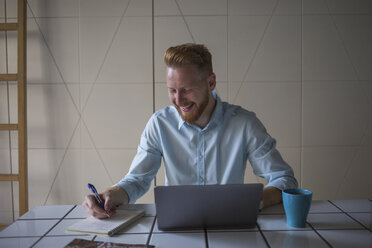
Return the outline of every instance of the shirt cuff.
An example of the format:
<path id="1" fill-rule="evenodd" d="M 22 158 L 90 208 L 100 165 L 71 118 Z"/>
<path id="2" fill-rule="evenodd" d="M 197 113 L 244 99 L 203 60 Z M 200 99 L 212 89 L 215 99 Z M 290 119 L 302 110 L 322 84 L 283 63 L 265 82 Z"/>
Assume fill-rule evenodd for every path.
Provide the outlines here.
<path id="1" fill-rule="evenodd" d="M 122 188 L 126 191 L 129 198 L 129 204 L 134 204 L 139 197 L 137 196 L 136 198 L 136 193 L 139 191 L 134 186 L 129 184 L 125 182 L 120 182 L 114 185 Z"/>
<path id="2" fill-rule="evenodd" d="M 266 187 L 271 186 L 279 189 L 283 191 L 283 190 L 293 188 L 297 188 L 298 186 L 297 180 L 295 178 L 291 177 L 286 177 L 284 178 L 280 178 L 282 179 L 275 180 L 267 184 Z"/>

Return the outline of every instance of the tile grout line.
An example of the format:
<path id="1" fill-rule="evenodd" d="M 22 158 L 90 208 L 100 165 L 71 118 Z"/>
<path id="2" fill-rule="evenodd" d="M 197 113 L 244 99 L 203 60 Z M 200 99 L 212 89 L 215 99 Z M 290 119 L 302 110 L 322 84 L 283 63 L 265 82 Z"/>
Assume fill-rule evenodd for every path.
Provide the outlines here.
<path id="1" fill-rule="evenodd" d="M 334 203 L 330 200 L 328 200 L 329 202 L 337 208 L 343 212 L 341 213 L 343 213 L 356 222 L 360 225 L 365 229 L 368 231 L 372 232 L 372 230 L 371 230 L 366 226 L 362 223 L 350 215 L 350 214 L 339 207 Z M 365 213 L 363 212 L 355 212 L 358 213 Z"/>
<path id="2" fill-rule="evenodd" d="M 206 248 L 209 248 L 209 244 L 208 231 L 205 227 L 204 229 L 204 233 L 205 241 Z"/>
<path id="3" fill-rule="evenodd" d="M 236 94 L 232 100 L 232 104 L 236 104 L 236 102 L 237 98 L 242 86 L 246 79 L 252 66 L 259 49 L 260 48 L 262 44 L 267 31 L 270 25 L 279 2 L 279 0 L 277 0 L 273 9 L 271 15 L 270 15 L 265 27 L 259 41 L 255 50 L 250 61 L 249 60 L 248 66 L 245 72 L 241 81 L 238 89 Z"/>
<path id="4" fill-rule="evenodd" d="M 155 105 L 156 103 L 155 98 L 156 97 L 155 90 L 155 58 L 155 28 L 154 21 L 155 23 L 154 16 L 154 0 L 152 0 L 152 77 L 153 95 L 153 113 L 155 113 L 156 106 Z"/>
<path id="5" fill-rule="evenodd" d="M 156 94 L 155 89 L 156 89 L 155 70 L 155 28 L 154 21 L 155 23 L 154 12 L 154 0 L 152 0 L 152 77 L 153 83 L 152 81 L 153 95 L 153 113 L 155 113 L 155 106 L 156 102 L 155 97 L 156 99 Z M 157 178 L 156 174 L 153 180 L 154 180 L 154 187 L 158 186 L 157 185 Z"/>
<path id="6" fill-rule="evenodd" d="M 75 205 L 63 216 L 61 217 L 63 218 L 59 218 L 59 220 L 46 232 L 32 245 L 31 246 L 31 247 L 35 247 L 35 245 L 39 242 L 51 231 L 60 223 L 61 223 L 64 218 L 72 211 L 74 210 L 72 209 L 75 209 L 77 205 Z"/>
<path id="7" fill-rule="evenodd" d="M 154 228 L 156 221 L 157 217 L 155 214 L 154 220 L 152 224 L 148 238 L 146 242 L 146 245 L 149 245 L 150 243 Z"/>
<path id="8" fill-rule="evenodd" d="M 78 0 L 78 11 L 79 15 L 78 20 L 78 72 L 79 78 L 78 89 L 79 95 L 78 94 L 79 103 L 79 107 L 80 115 L 81 117 L 82 109 L 82 98 L 81 93 L 82 89 L 81 78 L 81 50 L 82 52 L 81 45 L 81 12 L 81 0 Z M 82 142 L 83 144 L 82 135 L 82 126 L 80 120 L 79 122 L 79 146 L 79 151 L 80 163 L 82 163 Z"/>
<path id="9" fill-rule="evenodd" d="M 182 18 L 185 24 L 189 34 L 190 35 L 193 42 L 194 43 L 195 43 L 195 39 L 194 36 L 193 36 L 189 26 L 185 18 L 185 16 L 182 11 L 177 0 L 174 0 L 176 4 L 178 9 L 180 12 Z"/>
<path id="10" fill-rule="evenodd" d="M 268 248 L 272 248 L 271 247 L 266 237 L 261 229 L 260 225 L 257 223 L 256 224 L 258 229 L 262 237 Z"/>
<path id="11" fill-rule="evenodd" d="M 304 154 L 303 150 L 304 146 L 304 130 L 303 126 L 304 122 L 304 100 L 303 98 L 304 92 L 303 64 L 304 44 L 303 39 L 304 41 L 304 34 L 303 29 L 304 31 L 303 12 L 304 12 L 303 7 L 303 0 L 301 2 L 301 32 L 300 30 L 301 36 L 301 48 L 300 52 L 301 62 L 300 79 L 301 77 L 300 90 L 301 107 L 300 120 L 300 187 L 303 188 L 303 180 L 304 176 L 303 174 L 304 168 L 303 170 L 304 164 L 304 158 L 303 154 Z"/>
<path id="12" fill-rule="evenodd" d="M 306 222 L 318 236 L 330 247 L 332 248 L 333 246 L 319 233 L 313 226 L 312 224 L 307 221 Z M 333 230 L 332 228 L 331 230 Z"/>
<path id="13" fill-rule="evenodd" d="M 226 48 L 227 46 L 226 50 L 227 66 L 226 71 L 227 89 L 227 101 L 230 102 L 230 89 L 229 72 L 229 1 L 226 1 Z"/>

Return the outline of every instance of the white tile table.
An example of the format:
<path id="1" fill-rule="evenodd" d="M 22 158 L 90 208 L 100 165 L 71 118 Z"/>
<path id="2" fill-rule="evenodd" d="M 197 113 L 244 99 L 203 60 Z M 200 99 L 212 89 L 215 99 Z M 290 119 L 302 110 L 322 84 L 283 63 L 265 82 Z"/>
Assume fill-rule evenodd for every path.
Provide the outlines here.
<path id="1" fill-rule="evenodd" d="M 35 207 L 5 229 L 0 232 L 0 248 L 5 247 L 63 247 L 75 238 L 80 238 L 91 240 L 135 244 L 150 244 L 160 248 L 207 247 L 205 248 L 254 247 L 360 247 L 372 248 L 372 200 L 339 200 L 335 201 L 313 201 L 305 228 L 291 228 L 286 225 L 285 215 L 282 204 L 260 211 L 256 227 L 249 229 L 220 229 L 194 230 L 171 232 L 160 231 L 157 227 L 155 206 L 151 204 L 141 204 L 126 206 L 131 209 L 143 209 L 147 212 L 144 217 L 134 224 L 122 230 L 113 237 L 81 235 L 76 235 L 66 232 L 66 228 L 73 223 L 89 216 L 81 206 L 68 205 L 56 206 L 43 206 Z"/>

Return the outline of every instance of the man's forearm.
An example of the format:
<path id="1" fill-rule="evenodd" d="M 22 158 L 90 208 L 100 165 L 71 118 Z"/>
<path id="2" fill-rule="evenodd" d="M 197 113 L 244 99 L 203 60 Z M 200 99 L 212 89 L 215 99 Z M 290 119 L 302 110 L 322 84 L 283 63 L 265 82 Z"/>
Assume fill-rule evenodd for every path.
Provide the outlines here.
<path id="1" fill-rule="evenodd" d="M 268 186 L 269 187 L 265 187 L 263 191 L 263 208 L 268 207 L 273 205 L 278 204 L 282 201 L 282 191 L 276 187 Z"/>
<path id="2" fill-rule="evenodd" d="M 128 204 L 130 200 L 128 195 L 126 191 L 124 189 L 119 186 L 113 186 L 109 188 L 103 193 L 103 194 L 109 197 L 113 201 L 114 205 L 124 205 Z"/>

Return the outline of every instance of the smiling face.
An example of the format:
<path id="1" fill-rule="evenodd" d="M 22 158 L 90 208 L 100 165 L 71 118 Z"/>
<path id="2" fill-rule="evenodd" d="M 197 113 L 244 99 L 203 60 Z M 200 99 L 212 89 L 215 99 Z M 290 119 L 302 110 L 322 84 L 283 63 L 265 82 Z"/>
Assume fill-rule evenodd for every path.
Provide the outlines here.
<path id="1" fill-rule="evenodd" d="M 184 65 L 186 66 L 171 67 L 167 67 L 167 77 L 166 75 L 169 98 L 177 109 L 183 120 L 191 124 L 195 124 L 203 128 L 208 123 L 214 108 L 215 102 L 212 92 L 215 87 L 215 77 L 214 73 L 208 76 L 201 75 L 196 65 Z"/>

